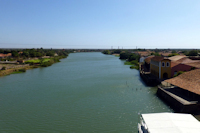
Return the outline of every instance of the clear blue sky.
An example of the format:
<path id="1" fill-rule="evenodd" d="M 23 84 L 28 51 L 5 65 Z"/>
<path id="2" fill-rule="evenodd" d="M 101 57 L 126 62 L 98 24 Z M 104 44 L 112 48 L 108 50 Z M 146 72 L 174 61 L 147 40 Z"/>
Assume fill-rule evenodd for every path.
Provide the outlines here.
<path id="1" fill-rule="evenodd" d="M 41 48 L 39 47 L 48 48 L 111 48 L 112 45 L 115 48 L 137 48 L 164 48 L 200 48 L 200 0 L 0 0 L 0 48 Z"/>

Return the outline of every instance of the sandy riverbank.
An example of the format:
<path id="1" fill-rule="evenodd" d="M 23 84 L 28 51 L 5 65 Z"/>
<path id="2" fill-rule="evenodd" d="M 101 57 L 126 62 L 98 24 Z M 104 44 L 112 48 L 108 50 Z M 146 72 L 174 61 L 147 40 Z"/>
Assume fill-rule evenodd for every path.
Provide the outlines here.
<path id="1" fill-rule="evenodd" d="M 18 65 L 14 66 L 16 67 L 13 66 L 12 68 L 4 70 L 0 70 L 0 76 L 4 76 L 9 75 L 15 72 L 19 72 L 20 69 L 25 69 L 26 70 L 39 67 L 40 66 L 34 66 L 36 65 L 32 66 L 26 65 L 21 65 L 19 68 Z"/>

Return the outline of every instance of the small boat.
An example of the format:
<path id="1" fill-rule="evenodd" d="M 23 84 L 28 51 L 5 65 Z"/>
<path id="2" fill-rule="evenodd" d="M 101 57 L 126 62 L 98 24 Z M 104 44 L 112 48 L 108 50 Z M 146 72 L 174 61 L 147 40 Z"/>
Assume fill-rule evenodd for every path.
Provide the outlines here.
<path id="1" fill-rule="evenodd" d="M 200 133 L 200 123 L 195 117 L 190 114 L 172 113 L 150 113 L 148 114 L 141 114 L 140 117 L 140 121 L 138 124 L 138 133 Z"/>

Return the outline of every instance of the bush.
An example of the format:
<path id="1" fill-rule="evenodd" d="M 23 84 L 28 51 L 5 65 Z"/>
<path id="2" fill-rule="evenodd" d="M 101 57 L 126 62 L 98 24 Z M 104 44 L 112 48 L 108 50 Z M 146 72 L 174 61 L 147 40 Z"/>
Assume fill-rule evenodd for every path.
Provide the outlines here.
<path id="1" fill-rule="evenodd" d="M 180 71 L 176 73 L 173 77 L 176 77 L 181 74 L 185 72 L 182 71 Z"/>
<path id="2" fill-rule="evenodd" d="M 6 67 L 2 67 L 1 71 L 2 70 L 6 70 Z"/>
<path id="3" fill-rule="evenodd" d="M 197 56 L 198 54 L 197 50 L 191 50 L 188 54 L 188 56 Z"/>
<path id="4" fill-rule="evenodd" d="M 26 72 L 26 69 L 24 67 L 23 69 L 19 69 L 19 72 Z"/>
<path id="5" fill-rule="evenodd" d="M 128 60 L 131 61 L 135 60 L 139 61 L 140 56 L 136 54 L 132 53 L 129 57 Z"/>
<path id="6" fill-rule="evenodd" d="M 110 51 L 109 50 L 105 50 L 101 53 L 106 54 L 110 54 Z"/>
<path id="7" fill-rule="evenodd" d="M 120 59 L 128 59 L 130 55 L 130 53 L 126 52 L 125 53 L 123 52 L 121 53 L 120 54 Z"/>
<path id="8" fill-rule="evenodd" d="M 44 62 L 40 64 L 42 65 L 40 66 L 45 67 L 53 65 L 49 62 Z"/>
<path id="9" fill-rule="evenodd" d="M 131 68 L 129 69 L 135 69 L 139 70 L 139 66 L 133 65 L 129 67 Z"/>

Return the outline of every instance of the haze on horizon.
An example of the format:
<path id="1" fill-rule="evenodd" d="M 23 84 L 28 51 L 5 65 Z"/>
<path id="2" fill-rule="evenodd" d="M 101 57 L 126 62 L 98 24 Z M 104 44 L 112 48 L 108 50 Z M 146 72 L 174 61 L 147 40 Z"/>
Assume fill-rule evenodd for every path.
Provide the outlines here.
<path id="1" fill-rule="evenodd" d="M 163 0 L 142 1 L 130 0 L 81 0 L 17 0 L 0 0 L 0 48 L 68 48 L 98 48 L 102 49 L 117 48 L 122 48 L 126 49 L 131 48 L 145 48 L 149 49 L 156 48 L 183 48 L 200 49 L 200 23 L 200 1 L 196 0 L 177 0 L 173 1 Z"/>

